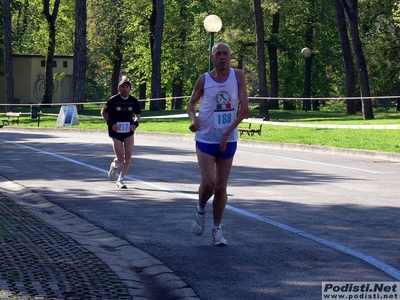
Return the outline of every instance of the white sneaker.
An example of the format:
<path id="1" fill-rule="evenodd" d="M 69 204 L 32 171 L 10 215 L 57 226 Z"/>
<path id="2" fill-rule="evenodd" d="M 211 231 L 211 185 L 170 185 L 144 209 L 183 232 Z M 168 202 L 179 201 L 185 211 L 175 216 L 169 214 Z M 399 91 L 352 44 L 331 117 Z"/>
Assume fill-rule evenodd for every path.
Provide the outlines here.
<path id="1" fill-rule="evenodd" d="M 116 184 L 119 189 L 127 189 L 127 187 L 124 183 L 123 180 L 117 180 Z"/>
<path id="2" fill-rule="evenodd" d="M 222 230 L 219 228 L 213 228 L 212 233 L 212 238 L 214 245 L 219 246 L 227 246 L 227 240 L 223 238 L 222 234 Z"/>
<path id="3" fill-rule="evenodd" d="M 205 225 L 205 212 L 199 212 L 196 207 L 196 211 L 195 218 L 192 225 L 192 232 L 198 236 L 203 234 Z"/>
<path id="4" fill-rule="evenodd" d="M 110 164 L 110 168 L 108 174 L 108 178 L 112 181 L 113 181 L 117 180 L 117 176 L 118 168 L 120 167 L 115 167 L 115 165 L 114 161 Z"/>

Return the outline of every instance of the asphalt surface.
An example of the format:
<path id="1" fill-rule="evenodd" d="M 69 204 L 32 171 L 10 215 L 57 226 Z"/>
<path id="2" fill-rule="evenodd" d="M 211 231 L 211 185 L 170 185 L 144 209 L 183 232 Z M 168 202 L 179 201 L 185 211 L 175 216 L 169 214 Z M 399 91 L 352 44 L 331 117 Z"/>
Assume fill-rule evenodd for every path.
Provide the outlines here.
<path id="1" fill-rule="evenodd" d="M 39 195 L 1 176 L 0 177 L 0 299 L 144 299 L 198 299 L 193 290 L 161 262 L 127 242 L 48 201 Z"/>
<path id="2" fill-rule="evenodd" d="M 124 240 L 49 201 L 37 193 L 2 176 L 0 172 L 0 299 L 36 300 L 77 299 L 143 299 L 161 300 L 176 299 L 199 299 L 194 291 L 171 270 L 158 260 Z"/>
<path id="3" fill-rule="evenodd" d="M 353 174 L 365 172 L 370 161 L 375 163 L 376 170 L 369 173 L 397 175 L 396 168 L 389 169 L 400 160 L 398 155 L 367 152 L 354 155 L 361 158 L 358 165 L 339 175 L 329 177 L 322 173 L 298 170 L 291 164 L 297 160 L 306 160 L 293 157 L 291 163 L 283 162 L 283 157 L 270 155 L 269 160 L 278 159 L 281 170 L 270 168 L 267 182 L 262 169 L 251 168 L 251 173 L 245 168 L 253 162 L 246 149 L 241 150 L 248 160 L 235 163 L 245 178 L 233 173 L 231 194 L 240 196 L 248 202 L 241 204 L 233 200 L 225 221 L 228 228 L 233 228 L 227 238 L 236 238 L 225 248 L 212 247 L 209 236 L 188 239 L 171 213 L 179 206 L 182 210 L 177 219 L 191 219 L 196 196 L 187 191 L 194 191 L 199 179 L 191 175 L 196 168 L 193 150 L 188 151 L 181 145 L 152 148 L 144 143 L 134 155 L 141 156 L 141 171 L 134 162 L 131 170 L 137 186 L 132 189 L 132 181 L 128 185 L 128 194 L 115 191 L 117 198 L 104 194 L 116 188 L 102 179 L 111 157 L 108 139 L 103 137 L 107 156 L 92 152 L 100 145 L 89 146 L 96 139 L 92 136 L 77 138 L 87 142 L 76 149 L 67 138 L 57 140 L 55 131 L 41 131 L 34 137 L 20 129 L 3 130 L 1 149 L 3 158 L 0 185 L 0 299 L 243 299 L 247 298 L 260 299 L 319 299 L 320 282 L 327 279 L 346 280 L 352 279 L 387 280 L 399 279 L 397 272 L 369 266 L 373 261 L 354 260 L 354 253 L 341 255 L 333 242 L 329 244 L 329 249 L 309 238 L 295 237 L 304 231 L 282 226 L 280 222 L 308 230 L 344 243 L 353 249 L 360 249 L 399 268 L 398 237 L 395 233 L 398 226 L 397 190 L 387 179 L 388 188 L 378 192 L 373 187 L 373 175 L 363 175 L 358 178 Z M 388 201 L 373 212 L 365 208 L 372 206 L 375 198 L 364 195 L 359 199 L 351 193 L 353 181 L 362 191 L 370 187 L 372 193 L 379 193 Z M 256 221 L 240 219 L 240 227 L 234 214 L 236 207 L 239 214 L 245 209 L 251 214 L 264 214 L 277 219 L 277 223 L 262 219 L 274 226 L 261 227 Z M 354 159 L 345 160 L 348 150 L 307 147 L 308 159 L 320 153 L 339 156 L 343 166 Z M 307 195 L 290 193 L 290 204 L 280 200 L 288 191 L 284 180 L 292 182 L 292 189 L 300 185 Z M 74 169 L 78 158 L 88 161 L 92 174 Z M 340 199 L 340 193 L 335 194 L 336 182 L 343 184 L 346 179 L 348 199 Z M 154 157 L 162 156 L 167 158 L 153 166 L 147 156 L 151 149 Z M 357 233 L 347 240 L 331 230 L 350 231 L 350 223 L 352 232 Z M 42 154 L 53 150 L 56 144 L 60 147 L 55 155 L 45 160 Z M 302 146 L 268 145 L 279 152 L 287 146 L 302 151 Z M 311 190 L 311 181 L 324 186 L 327 192 Z M 255 200 L 265 199 L 264 186 L 274 186 L 273 190 L 269 189 L 268 202 Z M 335 161 L 331 158 L 321 166 L 322 170 L 330 169 Z M 60 162 L 57 155 L 70 155 L 72 161 Z M 317 206 L 328 207 L 334 200 L 343 206 L 329 206 L 328 213 Z M 145 178 L 151 184 L 144 188 L 139 178 Z M 290 179 L 282 171 L 290 165 Z M 40 146 L 44 138 L 49 139 L 44 148 Z M 162 228 L 155 226 L 160 220 L 165 223 Z M 244 186 L 251 186 L 255 187 L 243 193 Z M 306 222 L 309 217 L 316 218 L 316 222 Z M 337 224 L 332 216 L 340 219 L 341 227 Z M 174 159 L 178 154 L 180 158 L 178 166 Z M 364 206 L 362 213 L 356 205 Z M 42 153 L 34 154 L 39 148 Z M 98 162 L 101 168 L 94 167 Z"/>

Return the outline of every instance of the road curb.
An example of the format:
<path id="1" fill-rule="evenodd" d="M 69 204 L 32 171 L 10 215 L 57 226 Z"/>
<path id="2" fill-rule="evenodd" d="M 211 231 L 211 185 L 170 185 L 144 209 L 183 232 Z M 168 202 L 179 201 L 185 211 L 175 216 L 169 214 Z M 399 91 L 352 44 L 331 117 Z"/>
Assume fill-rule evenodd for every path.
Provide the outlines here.
<path id="1" fill-rule="evenodd" d="M 329 147 L 287 143 L 271 142 L 239 139 L 238 144 L 248 146 L 268 148 L 276 149 L 305 151 L 319 153 L 328 153 L 333 154 L 372 158 L 395 161 L 400 161 L 400 154 L 387 152 L 383 152 L 368 150 L 363 150 L 344 148 Z M 58 132 L 73 131 L 77 133 L 94 134 L 103 134 L 107 136 L 107 130 L 89 130 L 83 129 L 61 128 L 44 128 L 12 127 L 8 127 L 4 130 L 15 131 L 27 131 L 25 130 L 40 132 Z M 171 139 L 190 140 L 190 139 L 194 140 L 194 134 L 159 133 L 139 131 L 134 134 L 137 136 L 154 137 L 163 136 Z"/>
<path id="2" fill-rule="evenodd" d="M 0 193 L 7 197 L 41 220 L 74 240 L 80 245 L 95 255 L 101 260 L 118 276 L 128 289 L 131 296 L 135 299 L 199 299 L 194 291 L 171 270 L 160 261 L 126 241 L 87 221 L 51 202 L 21 185 L 0 176 Z"/>

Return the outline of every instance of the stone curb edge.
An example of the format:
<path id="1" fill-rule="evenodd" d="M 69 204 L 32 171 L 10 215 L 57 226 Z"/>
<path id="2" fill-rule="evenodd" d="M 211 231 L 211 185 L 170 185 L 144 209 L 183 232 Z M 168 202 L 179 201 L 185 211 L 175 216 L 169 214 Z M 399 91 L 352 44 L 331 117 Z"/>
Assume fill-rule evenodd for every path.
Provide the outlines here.
<path id="1" fill-rule="evenodd" d="M 345 155 L 350 156 L 365 157 L 395 161 L 400 161 L 400 154 L 394 153 L 373 151 L 369 150 L 361 150 L 344 148 L 328 147 L 298 144 L 259 141 L 239 139 L 239 145 L 287 150 L 294 150 L 321 153 L 325 153 Z M 51 132 L 58 132 L 73 131 L 74 133 L 97 134 L 103 134 L 107 136 L 107 130 L 91 130 L 81 129 L 59 128 L 49 129 L 51 128 L 39 128 L 17 127 L 8 127 L 3 130 L 16 131 L 22 131 Z M 151 137 L 157 137 L 162 136 L 171 139 L 194 140 L 194 134 L 157 133 L 138 131 L 135 135 Z"/>
<path id="2" fill-rule="evenodd" d="M 160 261 L 126 241 L 85 220 L 53 203 L 36 193 L 15 182 L 11 181 L 0 175 L 0 193 L 1 193 L 43 221 L 64 234 L 75 240 L 78 244 L 94 254 L 108 266 L 121 280 L 126 286 L 133 299 L 150 299 L 146 297 L 155 285 L 162 290 L 172 299 L 199 299 L 195 292 L 170 269 Z"/>

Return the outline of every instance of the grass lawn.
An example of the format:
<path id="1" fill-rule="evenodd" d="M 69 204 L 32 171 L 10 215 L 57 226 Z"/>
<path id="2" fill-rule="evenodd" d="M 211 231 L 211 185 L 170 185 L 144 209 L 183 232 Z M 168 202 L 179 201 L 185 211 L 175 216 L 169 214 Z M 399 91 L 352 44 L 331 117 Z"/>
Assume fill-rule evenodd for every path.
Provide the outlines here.
<path id="1" fill-rule="evenodd" d="M 261 137 L 257 135 L 251 136 L 243 134 L 242 139 L 272 142 L 278 142 L 335 147 L 368 150 L 385 152 L 400 153 L 400 130 L 384 129 L 329 129 L 307 128 L 267 125 L 263 124 Z M 321 111 L 294 111 L 270 110 L 270 121 L 281 122 L 292 122 L 306 124 L 360 125 L 377 125 L 400 124 L 400 113 L 393 108 L 386 110 L 374 110 L 375 120 L 363 121 L 361 112 L 354 116 L 346 116 L 344 109 L 338 108 L 334 111 L 322 108 Z M 150 132 L 162 132 L 192 134 L 188 129 L 189 123 L 185 110 L 169 110 L 153 111 L 143 110 L 142 115 L 142 121 L 138 130 Z M 71 126 L 70 129 L 78 128 L 83 129 L 106 130 L 105 121 L 99 116 L 102 105 L 88 104 L 79 115 L 80 124 L 76 126 Z M 55 128 L 59 107 L 48 108 L 43 106 L 40 121 L 40 128 Z M 24 113 L 20 118 L 19 124 L 11 126 L 28 127 L 38 127 L 38 119 L 31 119 L 29 115 L 29 108 L 19 110 Z M 249 117 L 259 117 L 259 110 L 253 106 Z M 184 118 L 168 118 L 168 115 L 184 114 Z M 6 119 L 4 113 L 0 119 Z M 247 127 L 247 123 L 240 126 Z M 161 115 L 165 118 L 157 118 Z"/>

